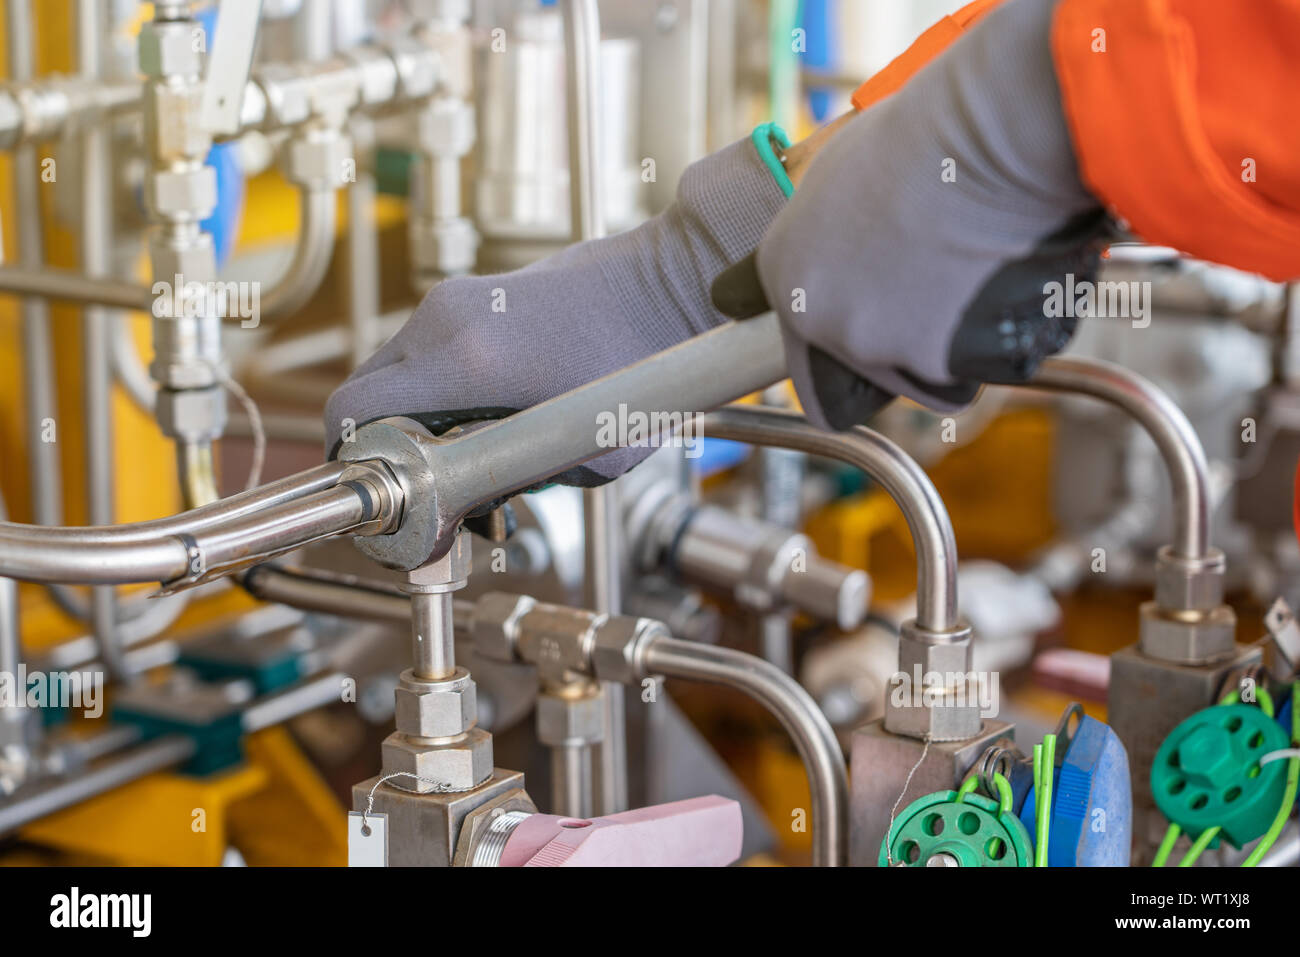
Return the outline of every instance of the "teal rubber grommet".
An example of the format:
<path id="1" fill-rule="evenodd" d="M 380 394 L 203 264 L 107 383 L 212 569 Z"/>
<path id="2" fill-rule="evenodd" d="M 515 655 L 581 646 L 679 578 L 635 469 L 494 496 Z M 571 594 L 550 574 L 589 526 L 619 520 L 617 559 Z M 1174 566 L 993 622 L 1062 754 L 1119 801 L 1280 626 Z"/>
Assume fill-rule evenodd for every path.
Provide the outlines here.
<path id="1" fill-rule="evenodd" d="M 1194 840 L 1209 827 L 1221 827 L 1220 835 L 1238 849 L 1267 832 L 1284 797 L 1288 761 L 1276 761 L 1261 766 L 1260 759 L 1270 752 L 1290 747 L 1289 737 L 1276 721 L 1257 706 L 1238 703 L 1212 706 L 1190 716 L 1172 730 L 1155 754 L 1150 781 L 1155 803 L 1164 816 Z"/>
<path id="2" fill-rule="evenodd" d="M 769 122 L 756 127 L 752 135 L 752 141 L 760 157 L 771 173 L 785 196 L 788 198 L 794 195 L 795 188 L 784 165 L 778 157 L 772 145 L 773 140 L 786 150 L 792 145 L 787 134 L 779 125 Z"/>
<path id="3" fill-rule="evenodd" d="M 922 797 L 910 804 L 895 821 L 886 842 L 882 842 L 878 858 L 879 867 L 889 866 L 889 847 L 895 866 L 924 867 L 941 854 L 950 859 L 947 863 L 965 867 L 1030 867 L 1033 860 L 1032 842 L 1028 831 L 1012 812 L 1003 813 L 997 801 L 978 794 L 966 794 L 958 801 L 958 791 L 939 791 Z"/>

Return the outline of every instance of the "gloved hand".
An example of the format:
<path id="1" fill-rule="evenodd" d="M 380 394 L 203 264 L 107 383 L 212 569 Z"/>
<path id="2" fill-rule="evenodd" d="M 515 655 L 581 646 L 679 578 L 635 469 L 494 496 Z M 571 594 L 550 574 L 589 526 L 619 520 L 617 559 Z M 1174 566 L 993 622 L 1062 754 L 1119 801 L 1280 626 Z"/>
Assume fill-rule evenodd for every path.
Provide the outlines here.
<path id="1" fill-rule="evenodd" d="M 326 455 L 336 455 L 342 435 L 380 418 L 407 415 L 439 434 L 461 423 L 504 417 L 587 383 L 726 322 L 709 300 L 708 286 L 721 271 L 753 250 L 786 199 L 749 138 L 691 165 L 681 177 L 674 206 L 636 229 L 607 239 L 580 244 L 511 274 L 448 279 L 430 291 L 405 326 L 332 395 L 325 408 Z M 653 447 L 619 448 L 554 478 L 578 486 L 595 486 L 615 478 L 652 453 Z"/>
<path id="2" fill-rule="evenodd" d="M 849 122 L 813 162 L 799 190 L 759 244 L 757 255 L 722 276 L 714 289 L 714 300 L 731 316 L 761 310 L 756 283 L 781 319 L 789 369 L 805 411 L 820 426 L 844 429 L 863 422 L 899 394 L 944 412 L 970 402 L 982 382 L 1024 382 L 1044 357 L 1062 349 L 1075 329 L 1071 318 L 1048 318 L 1044 308 L 1045 283 L 1075 273 L 1076 281 L 1094 278 L 1106 218 L 1081 181 L 1063 114 L 1048 38 L 1056 0 L 1010 0 L 991 12 L 894 94 Z"/>

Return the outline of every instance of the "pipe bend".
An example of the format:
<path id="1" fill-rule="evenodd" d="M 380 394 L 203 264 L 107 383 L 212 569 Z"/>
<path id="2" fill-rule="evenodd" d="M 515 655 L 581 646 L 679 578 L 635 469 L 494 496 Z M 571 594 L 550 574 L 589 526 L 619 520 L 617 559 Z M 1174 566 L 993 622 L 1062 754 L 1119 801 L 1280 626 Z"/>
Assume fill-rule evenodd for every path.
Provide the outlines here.
<path id="1" fill-rule="evenodd" d="M 789 675 L 764 660 L 736 650 L 683 641 L 658 635 L 648 640 L 642 655 L 645 672 L 727 686 L 752 697 L 774 715 L 793 739 L 808 774 L 813 806 L 813 863 L 817 866 L 845 866 L 847 862 L 848 807 L 848 781 L 844 757 L 831 726 L 810 695 Z"/>
<path id="2" fill-rule="evenodd" d="M 785 410 L 746 406 L 730 406 L 704 416 L 701 428 L 704 435 L 748 443 L 786 448 L 836 460 L 857 467 L 879 483 L 901 507 L 911 532 L 918 560 L 917 623 L 926 631 L 951 632 L 960 626 L 957 593 L 957 551 L 951 522 L 943 501 L 925 471 L 891 440 L 862 426 L 841 434 L 816 428 L 799 415 Z"/>
<path id="3" fill-rule="evenodd" d="M 1145 378 L 1110 362 L 1083 358 L 1050 358 L 1043 362 L 1036 377 L 1024 387 L 1061 393 L 1086 395 L 1104 401 L 1128 413 L 1154 440 L 1169 471 L 1173 488 L 1175 511 L 1175 530 L 1174 551 L 1180 558 L 1205 559 L 1210 549 L 1210 515 L 1207 462 L 1201 441 L 1186 416 L 1169 395 Z"/>
<path id="4" fill-rule="evenodd" d="M 294 313 L 305 305 L 320 286 L 326 274 L 332 257 L 336 225 L 336 198 L 333 189 L 304 188 L 300 190 L 301 203 L 299 231 L 292 260 L 283 276 L 260 299 L 260 311 L 264 318 L 273 319 Z"/>

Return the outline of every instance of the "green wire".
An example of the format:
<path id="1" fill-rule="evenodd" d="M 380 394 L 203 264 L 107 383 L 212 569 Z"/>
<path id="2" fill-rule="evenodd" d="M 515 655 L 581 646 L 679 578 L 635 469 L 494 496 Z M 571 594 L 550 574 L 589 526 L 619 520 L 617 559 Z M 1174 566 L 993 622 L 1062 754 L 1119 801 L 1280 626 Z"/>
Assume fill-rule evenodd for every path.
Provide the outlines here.
<path id="1" fill-rule="evenodd" d="M 1179 825 L 1171 822 L 1152 862 L 1151 867 L 1164 867 L 1167 860 L 1181 832 Z"/>
<path id="2" fill-rule="evenodd" d="M 1255 848 L 1242 864 L 1246 867 L 1254 867 L 1274 844 L 1289 819 L 1300 779 L 1300 759 L 1294 757 L 1288 760 L 1288 771 L 1284 796 L 1280 807 L 1269 829 Z M 1300 744 L 1300 682 L 1293 684 L 1291 704 L 1292 708 L 1292 745 Z"/>
<path id="3" fill-rule="evenodd" d="M 1273 718 L 1275 714 L 1274 703 L 1270 693 L 1264 687 L 1258 687 L 1256 691 L 1259 706 L 1269 718 Z M 1238 691 L 1232 691 L 1220 701 L 1220 705 L 1229 705 L 1240 702 L 1240 695 Z"/>
<path id="4" fill-rule="evenodd" d="M 1206 829 L 1195 841 L 1179 863 L 1178 867 L 1190 867 L 1221 830 L 1221 826 L 1215 826 Z"/>
<path id="5" fill-rule="evenodd" d="M 1040 756 L 1040 784 L 1036 796 L 1041 793 L 1041 800 L 1036 800 L 1036 826 L 1037 838 L 1035 852 L 1035 866 L 1047 868 L 1052 807 L 1052 792 L 1054 781 L 1054 771 L 1056 738 L 1055 734 L 1046 734 L 1041 746 L 1036 748 Z"/>
<path id="6" fill-rule="evenodd" d="M 978 776 L 973 774 L 966 779 L 960 787 L 955 798 L 955 803 L 962 803 L 965 797 L 975 790 L 978 785 Z"/>

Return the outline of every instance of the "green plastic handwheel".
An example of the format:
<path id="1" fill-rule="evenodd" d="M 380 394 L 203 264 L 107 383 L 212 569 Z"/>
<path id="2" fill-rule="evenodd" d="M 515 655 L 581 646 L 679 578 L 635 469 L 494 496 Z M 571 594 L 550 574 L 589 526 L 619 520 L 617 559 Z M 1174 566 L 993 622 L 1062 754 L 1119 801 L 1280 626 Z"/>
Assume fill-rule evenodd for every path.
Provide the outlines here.
<path id="1" fill-rule="evenodd" d="M 1156 804 L 1165 817 L 1193 839 L 1209 827 L 1220 826 L 1222 837 L 1238 848 L 1266 833 L 1284 796 L 1287 762 L 1281 760 L 1260 766 L 1260 759 L 1270 752 L 1289 747 L 1289 736 L 1274 719 L 1250 704 L 1215 705 L 1194 714 L 1175 727 L 1158 750 L 1151 770 L 1151 787 Z"/>
<path id="2" fill-rule="evenodd" d="M 895 821 L 887 839 L 892 850 L 894 863 L 906 866 L 925 866 L 942 861 L 949 866 L 978 867 L 1027 867 L 1032 865 L 1032 844 L 1028 831 L 1012 812 L 999 813 L 999 805 L 994 799 L 971 793 L 957 803 L 958 791 L 940 791 L 922 797 L 910 804 Z M 883 867 L 889 864 L 886 842 L 882 842 L 878 862 Z"/>

